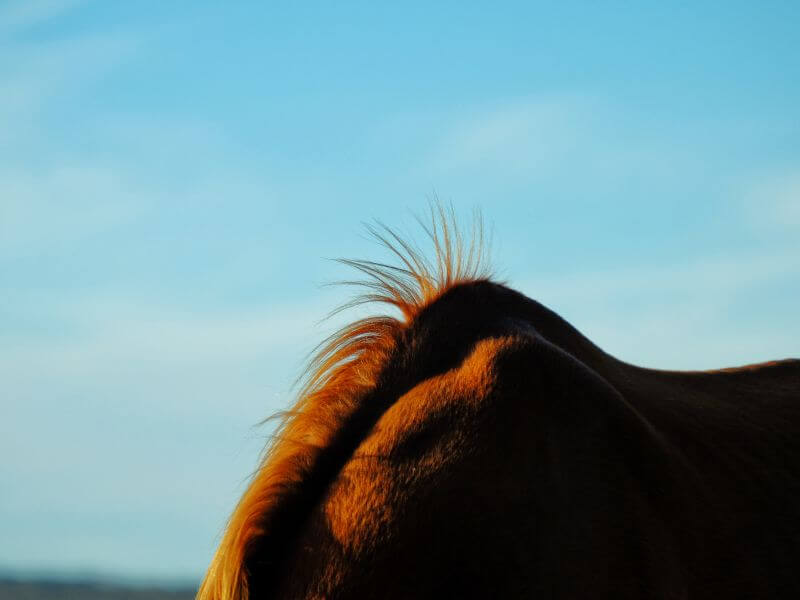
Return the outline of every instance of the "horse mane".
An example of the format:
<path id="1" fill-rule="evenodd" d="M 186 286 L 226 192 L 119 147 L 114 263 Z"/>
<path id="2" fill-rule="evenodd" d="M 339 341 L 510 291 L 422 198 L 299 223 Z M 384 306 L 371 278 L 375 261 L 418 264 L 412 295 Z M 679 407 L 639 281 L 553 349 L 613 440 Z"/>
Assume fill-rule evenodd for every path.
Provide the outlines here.
<path id="1" fill-rule="evenodd" d="M 402 331 L 408 327 L 422 310 L 455 285 L 489 279 L 488 255 L 481 216 L 475 213 L 467 241 L 459 228 L 454 209 L 435 202 L 429 208 L 428 221 L 416 218 L 433 247 L 434 259 L 429 261 L 417 245 L 404 239 L 394 230 L 380 223 L 366 225 L 369 234 L 399 261 L 398 265 L 363 260 L 339 259 L 340 263 L 358 270 L 366 279 L 341 283 L 357 286 L 362 292 L 330 315 L 367 302 L 388 305 L 399 311 L 400 317 L 385 314 L 364 318 L 343 327 L 322 342 L 309 359 L 294 406 L 290 410 L 279 413 L 280 420 L 273 443 L 266 448 L 260 465 L 229 520 L 224 535 L 197 594 L 197 600 L 247 600 L 249 596 L 247 560 L 269 537 L 279 519 L 276 515 L 283 505 L 303 494 L 304 480 L 315 464 L 320 454 L 354 411 L 359 398 L 375 386 L 380 372 L 388 360 Z M 329 484 L 339 472 L 329 472 L 324 474 Z"/>

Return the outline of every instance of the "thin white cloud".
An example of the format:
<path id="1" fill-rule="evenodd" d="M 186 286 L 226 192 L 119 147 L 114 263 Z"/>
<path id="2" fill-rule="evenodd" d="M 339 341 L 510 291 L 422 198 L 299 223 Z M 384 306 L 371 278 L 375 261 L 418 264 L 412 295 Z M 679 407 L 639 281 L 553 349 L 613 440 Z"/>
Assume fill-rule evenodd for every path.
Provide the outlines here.
<path id="1" fill-rule="evenodd" d="M 0 441 L 2 455 L 13 459 L 0 466 L 1 474 L 14 488 L 0 499 L 0 511 L 20 523 L 32 523 L 42 514 L 58 514 L 57 533 L 70 560 L 58 565 L 95 565 L 98 547 L 149 549 L 148 540 L 110 530 L 85 514 L 105 511 L 105 523 L 149 522 L 148 535 L 156 518 L 169 522 L 173 532 L 185 526 L 184 538 L 172 541 L 183 558 L 178 563 L 147 553 L 133 567 L 146 573 L 191 571 L 207 563 L 214 549 L 213 533 L 221 528 L 255 463 L 270 428 L 252 429 L 257 422 L 289 404 L 292 394 L 291 383 L 300 372 L 304 355 L 338 323 L 353 317 L 345 315 L 319 326 L 317 322 L 345 291 L 330 290 L 309 301 L 257 309 L 228 308 L 213 310 L 167 303 L 159 298 L 125 290 L 63 292 L 56 297 L 11 289 L 4 306 L 5 318 L 46 326 L 33 331 L 4 332 L 0 352 L 0 378 L 3 382 L 3 415 L 9 431 Z M 5 565 L 42 564 L 41 531 L 22 528 L 8 532 L 9 551 L 0 553 Z M 87 539 L 69 529 L 79 524 Z M 117 567 L 116 563 L 103 563 L 104 568 Z M 53 488 L 61 492 L 54 501 Z"/>
<path id="2" fill-rule="evenodd" d="M 436 168 L 447 171 L 490 165 L 512 171 L 549 165 L 559 161 L 567 150 L 575 143 L 576 128 L 572 118 L 576 102 L 567 98 L 520 102 L 464 116 L 456 120 L 435 149 L 429 162 Z"/>
<path id="3" fill-rule="evenodd" d="M 58 110 L 65 93 L 71 90 L 78 90 L 99 79 L 130 57 L 138 44 L 137 38 L 128 32 L 117 31 L 112 33 L 92 33 L 31 42 L 11 40 L 1 43 L 5 59 L 0 66 L 0 169 L 0 259 L 10 259 L 78 239 L 89 233 L 115 226 L 136 217 L 142 210 L 141 194 L 127 170 L 80 157 L 84 138 L 67 142 L 54 140 L 43 119 L 49 109 Z M 21 28 L 57 17 L 76 7 L 80 2 L 34 2 L 9 3 L 0 9 L 0 29 Z"/>
<path id="4" fill-rule="evenodd" d="M 325 300 L 252 310 L 205 311 L 161 303 L 136 294 L 111 294 L 99 292 L 70 299 L 61 294 L 56 304 L 44 296 L 28 296 L 27 304 L 21 293 L 7 303 L 28 321 L 45 320 L 51 324 L 50 330 L 70 332 L 63 335 L 24 333 L 16 337 L 7 334 L 3 363 L 9 370 L 9 375 L 47 371 L 51 376 L 81 380 L 93 380 L 133 372 L 140 373 L 143 366 L 151 372 L 212 366 L 225 367 L 241 362 L 292 349 L 297 353 L 341 320 L 318 325 L 318 319 L 324 315 Z"/>
<path id="5" fill-rule="evenodd" d="M 746 213 L 752 222 L 758 226 L 770 229 L 779 228 L 795 228 L 800 227 L 800 167 L 753 177 L 751 183 L 746 187 L 744 204 Z"/>
<path id="6" fill-rule="evenodd" d="M 671 147 L 664 138 L 637 127 L 635 118 L 622 112 L 619 106 L 588 94 L 551 94 L 509 102 L 492 107 L 460 112 L 446 118 L 443 133 L 425 157 L 425 172 L 433 171 L 443 177 L 458 173 L 479 170 L 487 175 L 531 181 L 554 176 L 569 185 L 589 177 L 592 182 L 607 181 L 618 187 L 620 177 L 630 178 L 646 174 L 650 179 L 665 178 L 674 179 L 677 169 L 686 174 L 697 169 L 697 163 L 689 149 Z"/>
<path id="7" fill-rule="evenodd" d="M 560 301 L 576 301 L 588 300 L 603 301 L 633 294 L 644 297 L 671 293 L 724 295 L 738 292 L 766 282 L 787 278 L 800 273 L 800 247 L 786 249 L 780 253 L 757 255 L 751 254 L 707 257 L 686 263 L 646 267 L 625 267 L 609 271 L 591 272 L 570 272 L 568 276 L 545 279 L 534 279 L 525 282 L 524 288 Z"/>
<path id="8" fill-rule="evenodd" d="M 530 279 L 518 288 L 540 301 L 566 318 L 593 341 L 619 358 L 638 364 L 659 368 L 695 369 L 716 368 L 766 360 L 800 356 L 798 322 L 792 316 L 754 314 L 738 327 L 728 313 L 734 307 L 748 307 L 748 296 L 800 279 L 800 247 L 791 247 L 769 254 L 706 258 L 689 263 L 639 268 L 622 268 L 604 272 L 573 273 L 559 277 Z"/>
<path id="9" fill-rule="evenodd" d="M 10 259 L 17 256 L 33 254 L 80 239 L 87 235 L 129 222 L 141 216 L 151 203 L 151 199 L 140 191 L 128 175 L 110 168 L 84 163 L 57 164 L 48 168 L 0 170 L 0 259 Z"/>
<path id="10" fill-rule="evenodd" d="M 99 79 L 131 57 L 140 43 L 139 39 L 129 32 L 117 31 L 111 33 L 97 33 L 85 34 L 78 37 L 40 41 L 36 43 L 22 42 L 12 42 L 2 45 L 2 51 L 7 58 L 0 66 L 0 123 L 3 127 L 5 135 L 12 135 L 25 119 L 37 115 L 44 107 L 58 107 L 60 98 L 66 90 L 77 89 Z"/>
<path id="11" fill-rule="evenodd" d="M 88 0 L 9 0 L 0 7 L 0 33 L 6 33 L 28 28 L 53 19 L 65 14 L 81 5 L 86 4 Z"/>

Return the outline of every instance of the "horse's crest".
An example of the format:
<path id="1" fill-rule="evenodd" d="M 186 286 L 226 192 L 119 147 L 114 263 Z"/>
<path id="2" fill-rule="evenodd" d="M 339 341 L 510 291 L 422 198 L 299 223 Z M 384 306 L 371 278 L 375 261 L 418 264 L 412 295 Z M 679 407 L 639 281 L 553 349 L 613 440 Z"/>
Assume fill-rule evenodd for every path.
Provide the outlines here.
<path id="1" fill-rule="evenodd" d="M 368 231 L 395 256 L 396 265 L 359 260 L 342 260 L 367 278 L 356 282 L 364 293 L 342 308 L 373 302 L 391 305 L 400 316 L 379 315 L 356 321 L 325 340 L 311 358 L 295 405 L 284 413 L 276 436 L 232 517 L 198 594 L 198 600 L 244 600 L 248 598 L 577 597 L 651 598 L 800 596 L 800 379 L 800 360 L 790 360 L 708 372 L 671 372 L 639 368 L 609 356 L 548 308 L 491 279 L 479 217 L 466 239 L 457 227 L 453 210 L 434 205 L 429 223 L 421 223 L 434 249 L 432 259 L 386 226 L 370 226 Z"/>

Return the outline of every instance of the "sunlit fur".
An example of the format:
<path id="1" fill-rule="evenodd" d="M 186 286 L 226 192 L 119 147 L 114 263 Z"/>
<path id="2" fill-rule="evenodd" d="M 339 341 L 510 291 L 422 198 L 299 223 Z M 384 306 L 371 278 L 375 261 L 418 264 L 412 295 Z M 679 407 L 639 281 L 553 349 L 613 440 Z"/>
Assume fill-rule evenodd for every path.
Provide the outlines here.
<path id="1" fill-rule="evenodd" d="M 399 266 L 363 261 L 342 261 L 368 277 L 359 283 L 366 292 L 347 306 L 375 300 L 400 314 L 359 320 L 326 340 L 311 361 L 295 406 L 285 413 L 274 442 L 235 511 L 197 597 L 201 600 L 416 598 L 738 598 L 800 598 L 800 360 L 787 360 L 712 371 L 664 371 L 638 367 L 611 357 L 550 309 L 489 277 L 479 219 L 466 242 L 458 232 L 452 211 L 434 205 L 430 219 L 422 223 L 434 248 L 432 260 L 386 227 L 370 227 L 371 234 L 394 254 Z"/>
<path id="2" fill-rule="evenodd" d="M 386 304 L 400 311 L 402 318 L 385 315 L 362 319 L 344 327 L 326 340 L 310 360 L 300 392 L 293 408 L 285 412 L 272 446 L 267 449 L 261 465 L 230 519 L 223 538 L 198 592 L 198 600 L 248 600 L 248 574 L 243 569 L 253 545 L 269 536 L 273 509 L 300 485 L 318 454 L 354 407 L 353 402 L 375 383 L 375 377 L 391 350 L 398 334 L 421 310 L 454 285 L 486 279 L 490 276 L 482 222 L 478 214 L 474 217 L 470 233 L 466 241 L 458 227 L 453 209 L 437 204 L 432 206 L 428 221 L 418 220 L 433 246 L 434 260 L 428 260 L 421 251 L 386 226 L 367 226 L 370 234 L 399 260 L 399 266 L 360 260 L 340 260 L 368 277 L 364 280 L 348 282 L 364 289 L 363 293 L 337 311 L 370 302 Z"/>

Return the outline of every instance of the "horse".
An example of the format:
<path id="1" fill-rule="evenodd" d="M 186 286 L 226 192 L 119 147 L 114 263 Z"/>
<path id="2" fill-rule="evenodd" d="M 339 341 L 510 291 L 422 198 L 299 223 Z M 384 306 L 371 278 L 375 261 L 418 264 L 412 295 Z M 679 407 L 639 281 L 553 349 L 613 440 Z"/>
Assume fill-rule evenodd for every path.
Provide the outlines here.
<path id="1" fill-rule="evenodd" d="M 388 227 L 370 226 L 370 232 L 395 255 L 397 265 L 358 260 L 342 261 L 364 274 L 365 293 L 350 303 L 381 302 L 397 312 L 358 320 L 327 339 L 312 358 L 294 406 L 284 413 L 277 433 L 232 516 L 197 595 L 198 600 L 350 598 L 800 598 L 800 359 L 790 359 L 710 371 L 671 371 L 642 368 L 611 357 L 554 312 L 492 277 L 479 226 L 465 239 L 452 215 L 440 209 L 424 227 L 434 246 L 433 260 Z"/>

